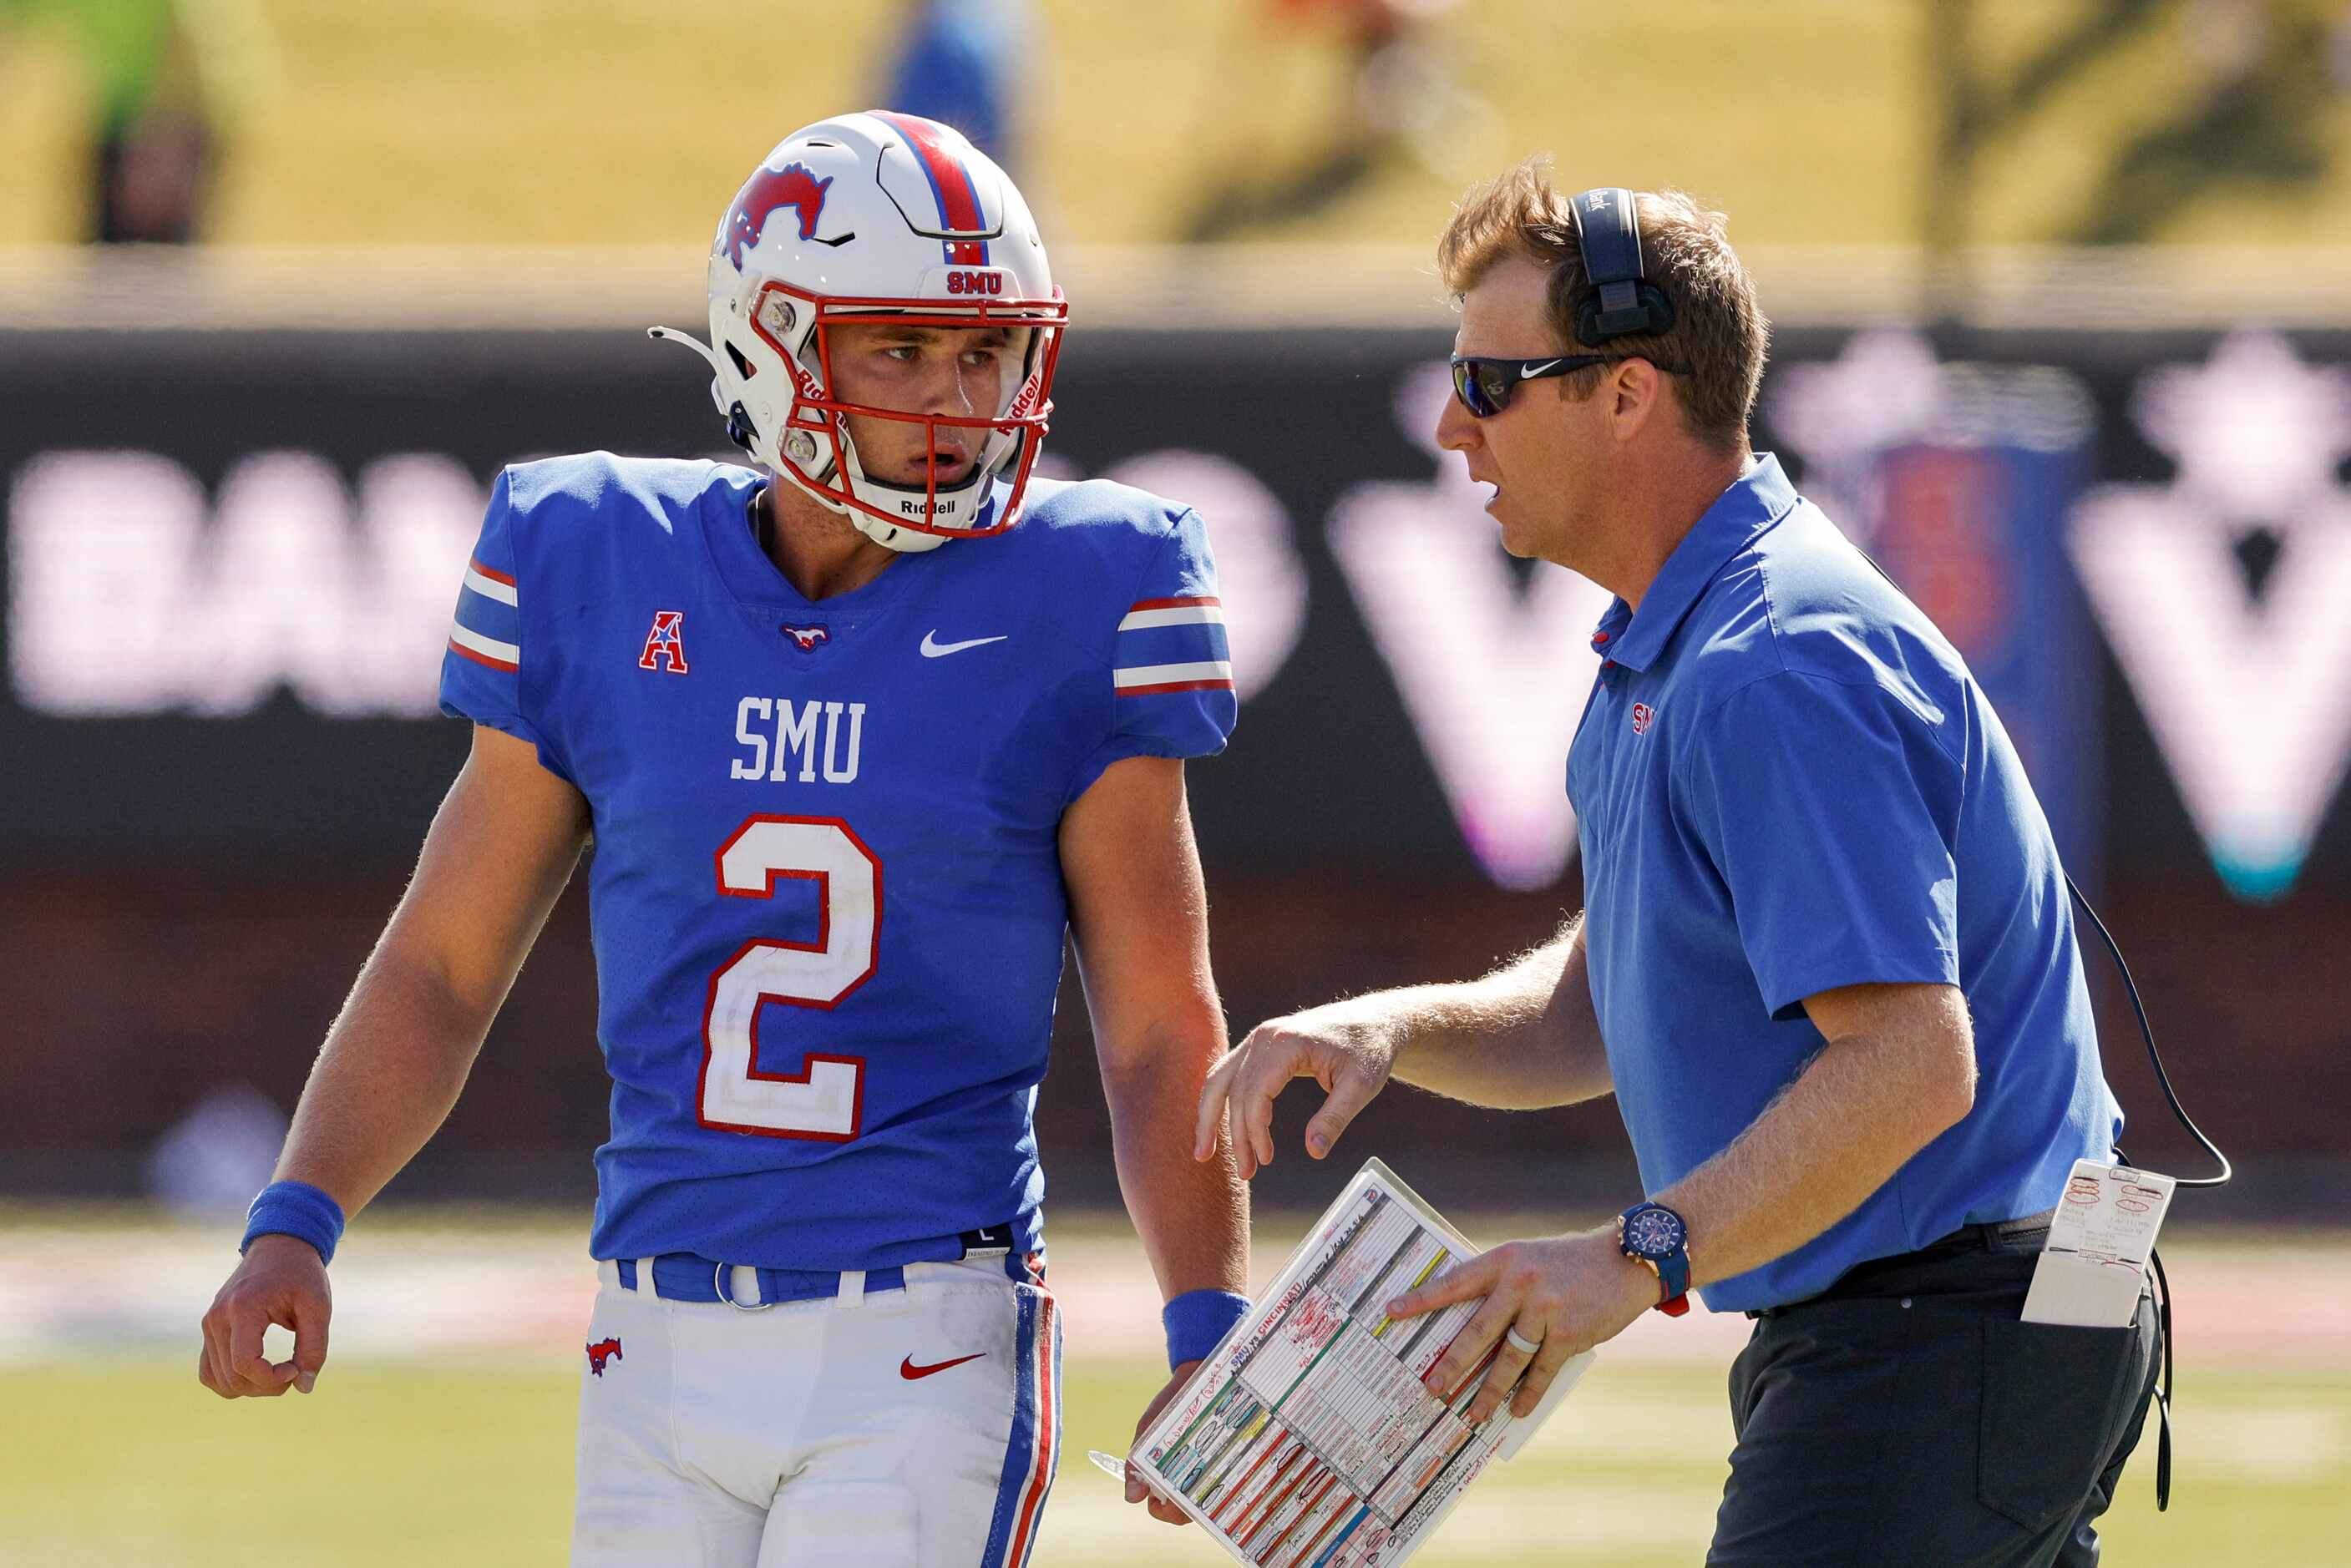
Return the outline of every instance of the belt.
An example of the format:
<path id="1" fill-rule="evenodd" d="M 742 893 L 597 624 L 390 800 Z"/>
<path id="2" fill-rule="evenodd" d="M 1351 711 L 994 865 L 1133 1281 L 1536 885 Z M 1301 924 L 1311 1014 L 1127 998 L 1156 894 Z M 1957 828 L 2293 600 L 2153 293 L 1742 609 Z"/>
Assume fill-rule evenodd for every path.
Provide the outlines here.
<path id="1" fill-rule="evenodd" d="M 611 1261 L 614 1281 L 623 1289 L 637 1291 L 650 1279 L 653 1295 L 665 1301 L 725 1303 L 743 1311 L 755 1312 L 792 1302 L 836 1298 L 852 1305 L 865 1293 L 904 1289 L 904 1265 L 862 1271 L 797 1270 L 725 1262 L 691 1252 L 670 1252 L 645 1259 Z M 1018 1282 L 1035 1282 L 1041 1278 L 1042 1253 L 1019 1254 L 1014 1251 L 1012 1225 L 1007 1223 L 961 1234 L 958 1259 L 1003 1257 L 1008 1276 Z"/>
<path id="2" fill-rule="evenodd" d="M 1851 1268 L 1825 1290 L 1801 1300 L 1746 1313 L 1750 1318 L 1765 1318 L 1804 1305 L 1852 1294 L 1867 1294 L 1869 1286 L 1885 1275 L 1916 1265 L 1946 1262 L 1975 1253 L 2010 1253 L 2038 1249 L 2047 1237 L 2055 1211 L 2053 1208 L 2032 1216 L 1965 1225 L 1916 1251 L 1868 1260 Z"/>

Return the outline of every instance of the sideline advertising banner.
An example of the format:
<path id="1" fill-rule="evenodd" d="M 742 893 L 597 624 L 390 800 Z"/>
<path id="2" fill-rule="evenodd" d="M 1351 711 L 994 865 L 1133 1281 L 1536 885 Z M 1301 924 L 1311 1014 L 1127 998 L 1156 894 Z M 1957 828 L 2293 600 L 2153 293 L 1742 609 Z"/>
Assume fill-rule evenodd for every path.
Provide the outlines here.
<path id="1" fill-rule="evenodd" d="M 434 712 L 435 675 L 456 586 L 491 478 L 501 462 L 569 449 L 723 457 L 697 371 L 632 333 L 0 333 L 0 565 L 6 585 L 0 747 L 0 865 L 170 855 L 405 863 L 463 750 L 463 730 Z M 2351 719 L 2351 493 L 2341 477 L 2351 442 L 2351 335 L 1980 336 L 1967 362 L 1945 362 L 1914 333 L 1792 331 L 1777 346 L 1757 433 L 1955 639 L 1996 698 L 2073 862 L 2211 868 L 2240 898 L 2287 896 L 2314 861 L 2343 876 L 2351 846 L 2339 803 Z M 1207 853 L 1270 871 L 1335 861 L 1474 874 L 1508 888 L 1548 888 L 1568 868 L 1574 832 L 1557 774 L 1593 673 L 1588 635 L 1608 596 L 1583 579 L 1510 561 L 1458 459 L 1433 444 L 1446 342 L 1419 332 L 1147 333 L 1074 334 L 1062 367 L 1049 468 L 1123 479 L 1191 502 L 1211 523 L 1231 625 L 1245 717 L 1231 752 L 1195 774 Z"/>

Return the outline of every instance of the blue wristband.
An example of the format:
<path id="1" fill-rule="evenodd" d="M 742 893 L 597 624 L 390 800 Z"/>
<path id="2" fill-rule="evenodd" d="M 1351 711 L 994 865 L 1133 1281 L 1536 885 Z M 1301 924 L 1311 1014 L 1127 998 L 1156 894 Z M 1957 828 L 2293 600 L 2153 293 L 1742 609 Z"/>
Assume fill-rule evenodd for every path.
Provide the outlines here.
<path id="1" fill-rule="evenodd" d="M 1247 1296 L 1215 1289 L 1201 1289 L 1180 1294 L 1165 1304 L 1162 1316 L 1167 1342 L 1170 1368 L 1207 1357 L 1234 1324 L 1247 1315 L 1251 1304 Z"/>
<path id="2" fill-rule="evenodd" d="M 286 1234 L 308 1242 L 317 1250 L 323 1263 L 330 1263 L 346 1221 L 341 1207 L 326 1192 L 309 1184 L 295 1181 L 277 1181 L 262 1189 L 248 1210 L 248 1221 L 239 1250 L 242 1254 L 259 1235 Z"/>

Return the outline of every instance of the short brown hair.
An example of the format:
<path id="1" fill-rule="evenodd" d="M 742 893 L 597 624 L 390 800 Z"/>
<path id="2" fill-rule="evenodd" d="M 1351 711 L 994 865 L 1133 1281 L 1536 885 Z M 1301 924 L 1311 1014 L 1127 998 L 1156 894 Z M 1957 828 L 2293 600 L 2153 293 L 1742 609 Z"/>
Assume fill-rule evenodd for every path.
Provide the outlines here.
<path id="1" fill-rule="evenodd" d="M 1724 217 L 1678 190 L 1636 193 L 1646 275 L 1673 305 L 1675 322 L 1666 332 L 1611 338 L 1604 350 L 1689 369 L 1669 377 L 1692 435 L 1720 450 L 1736 450 L 1744 444 L 1765 360 L 1770 328 L 1757 304 L 1752 281 L 1728 242 Z M 1578 349 L 1575 328 L 1579 309 L 1593 291 L 1583 268 L 1569 202 L 1549 182 L 1549 159 L 1537 155 L 1464 195 L 1437 243 L 1437 265 L 1444 286 L 1458 300 L 1507 256 L 1518 255 L 1549 270 L 1545 313 L 1562 348 Z M 1564 378 L 1565 395 L 1581 400 L 1595 390 L 1604 368 L 1594 366 Z"/>

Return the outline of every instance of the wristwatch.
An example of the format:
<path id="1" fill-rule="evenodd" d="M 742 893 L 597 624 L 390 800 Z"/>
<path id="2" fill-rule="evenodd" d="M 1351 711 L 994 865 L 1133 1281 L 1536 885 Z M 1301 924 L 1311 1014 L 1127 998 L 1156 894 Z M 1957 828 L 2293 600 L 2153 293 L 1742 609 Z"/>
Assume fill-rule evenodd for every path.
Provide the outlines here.
<path id="1" fill-rule="evenodd" d="M 1687 1247 L 1688 1227 L 1680 1213 L 1654 1201 L 1642 1201 L 1625 1210 L 1617 1219 L 1619 1247 L 1625 1257 L 1646 1265 L 1660 1282 L 1661 1298 L 1656 1309 L 1671 1316 L 1680 1316 L 1688 1311 L 1687 1293 L 1690 1267 Z"/>

